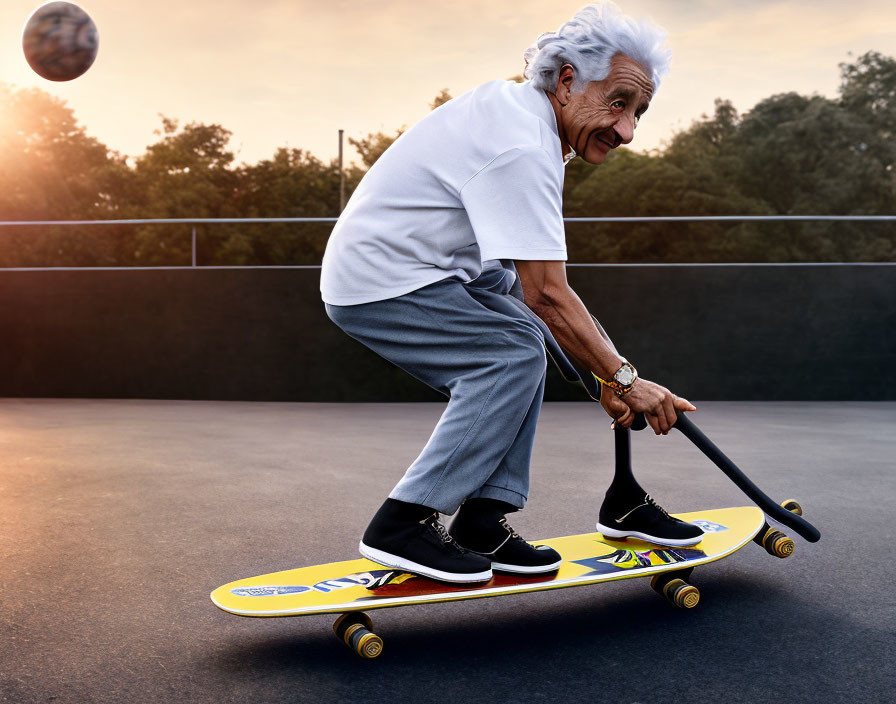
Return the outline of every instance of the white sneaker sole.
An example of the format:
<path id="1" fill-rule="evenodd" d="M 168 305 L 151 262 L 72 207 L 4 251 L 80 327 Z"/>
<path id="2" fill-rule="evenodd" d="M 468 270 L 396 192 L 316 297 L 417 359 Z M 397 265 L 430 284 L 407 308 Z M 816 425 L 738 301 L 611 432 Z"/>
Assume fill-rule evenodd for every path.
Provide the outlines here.
<path id="1" fill-rule="evenodd" d="M 491 579 L 493 575 L 491 569 L 476 573 L 456 573 L 441 571 L 386 552 L 367 546 L 361 541 L 359 545 L 359 551 L 361 555 L 373 561 L 386 566 L 403 570 L 442 581 L 456 583 L 470 583 L 487 581 Z"/>
<path id="2" fill-rule="evenodd" d="M 598 522 L 596 525 L 597 530 L 606 537 L 618 539 L 630 537 L 637 538 L 647 542 L 666 546 L 677 547 L 691 546 L 697 544 L 703 540 L 703 534 L 693 538 L 681 539 L 667 539 L 633 531 L 621 531 L 615 530 Z"/>
<path id="3" fill-rule="evenodd" d="M 517 574 L 535 574 L 552 572 L 559 568 L 563 561 L 562 558 L 551 565 L 530 566 L 512 565 L 494 562 L 492 564 L 492 569 L 503 572 L 507 572 Z"/>

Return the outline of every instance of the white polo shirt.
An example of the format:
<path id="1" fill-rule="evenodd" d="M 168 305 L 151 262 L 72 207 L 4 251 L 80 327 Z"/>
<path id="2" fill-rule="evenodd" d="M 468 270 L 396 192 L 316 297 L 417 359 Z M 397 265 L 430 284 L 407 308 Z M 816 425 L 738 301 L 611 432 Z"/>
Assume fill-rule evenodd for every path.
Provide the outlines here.
<path id="1" fill-rule="evenodd" d="M 494 79 L 440 106 L 403 134 L 381 156 L 361 180 L 331 233 L 323 259 L 320 288 L 323 301 L 332 305 L 353 305 L 396 297 L 450 276 L 466 283 L 478 277 L 484 267 L 497 266 L 490 259 L 567 260 L 562 205 L 564 165 L 555 114 L 547 94 L 529 84 Z"/>

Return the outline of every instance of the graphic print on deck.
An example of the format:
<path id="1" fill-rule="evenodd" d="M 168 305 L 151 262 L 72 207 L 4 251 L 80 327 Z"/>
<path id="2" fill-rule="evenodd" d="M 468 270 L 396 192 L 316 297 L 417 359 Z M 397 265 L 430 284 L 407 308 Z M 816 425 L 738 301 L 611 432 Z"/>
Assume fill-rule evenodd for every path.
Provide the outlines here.
<path id="1" fill-rule="evenodd" d="M 532 542 L 550 545 L 565 558 L 556 572 L 535 576 L 495 573 L 490 581 L 478 584 L 448 584 L 383 566 L 366 559 L 355 559 L 279 571 L 244 579 L 221 586 L 212 593 L 212 601 L 220 608 L 236 615 L 263 617 L 348 612 L 395 606 L 461 600 L 575 586 L 681 570 L 720 559 L 748 543 L 764 524 L 763 512 L 754 506 L 678 514 L 678 518 L 700 525 L 705 534 L 701 542 L 687 548 L 656 545 L 637 539 L 615 540 L 594 532 Z"/>

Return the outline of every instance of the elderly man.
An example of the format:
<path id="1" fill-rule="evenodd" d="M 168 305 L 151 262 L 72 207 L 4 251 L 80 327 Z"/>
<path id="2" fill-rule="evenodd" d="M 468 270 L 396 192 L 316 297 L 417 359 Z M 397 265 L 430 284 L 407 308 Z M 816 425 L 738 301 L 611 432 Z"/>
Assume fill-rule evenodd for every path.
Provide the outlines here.
<path id="1" fill-rule="evenodd" d="M 635 22 L 609 2 L 584 7 L 555 33 L 542 34 L 526 54 L 526 82 L 491 81 L 440 106 L 394 142 L 363 178 L 334 229 L 323 259 L 321 291 L 327 314 L 345 332 L 419 380 L 449 396 L 449 402 L 428 442 L 369 524 L 359 547 L 361 554 L 381 564 L 455 583 L 489 580 L 495 570 L 533 575 L 556 570 L 562 559 L 552 548 L 530 545 L 507 524 L 505 514 L 521 509 L 527 500 L 529 465 L 546 376 L 545 328 L 567 355 L 601 382 L 600 404 L 623 428 L 631 425 L 635 412 L 643 412 L 656 434 L 667 434 L 680 410 L 696 410 L 688 401 L 637 375 L 567 283 L 564 263 L 567 257 L 561 207 L 564 167 L 574 155 L 600 165 L 612 149 L 631 142 L 637 122 L 647 108 L 669 63 L 664 32 L 648 21 Z M 666 545 L 691 545 L 701 540 L 701 529 L 671 517 L 646 494 L 627 468 L 618 468 L 599 513 L 598 530 L 611 537 L 635 536 Z M 438 521 L 439 515 L 457 512 L 449 531 Z"/>

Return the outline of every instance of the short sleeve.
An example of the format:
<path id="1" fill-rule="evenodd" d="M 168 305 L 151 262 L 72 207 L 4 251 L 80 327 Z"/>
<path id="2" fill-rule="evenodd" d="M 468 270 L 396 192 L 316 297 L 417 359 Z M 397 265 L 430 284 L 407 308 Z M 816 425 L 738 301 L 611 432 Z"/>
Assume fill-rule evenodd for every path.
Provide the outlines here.
<path id="1" fill-rule="evenodd" d="M 497 157 L 473 176 L 460 190 L 460 198 L 469 218 L 483 259 L 566 260 L 567 256 L 562 209 L 562 174 L 544 149 L 532 147 L 510 149 Z"/>

